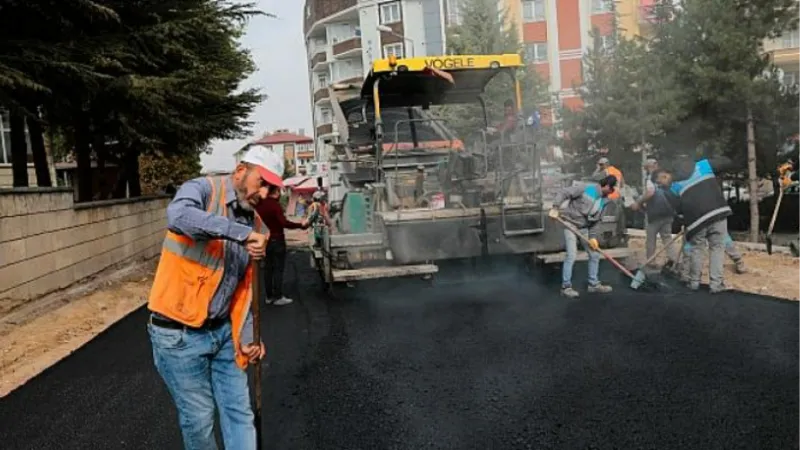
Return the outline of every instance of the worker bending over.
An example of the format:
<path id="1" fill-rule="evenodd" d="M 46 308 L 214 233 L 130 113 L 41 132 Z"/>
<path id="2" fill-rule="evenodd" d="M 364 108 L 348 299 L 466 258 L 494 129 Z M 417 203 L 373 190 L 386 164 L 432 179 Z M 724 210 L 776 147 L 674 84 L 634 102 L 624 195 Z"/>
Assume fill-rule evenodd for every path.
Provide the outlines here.
<path id="1" fill-rule="evenodd" d="M 151 313 L 147 327 L 152 345 L 155 365 L 176 406 L 185 449 L 217 449 L 214 430 L 215 406 L 219 413 L 224 444 L 227 449 L 256 450 L 256 434 L 250 400 L 246 367 L 262 358 L 266 352 L 263 343 L 253 343 L 252 318 L 250 314 L 253 272 L 250 259 L 264 257 L 267 242 L 266 229 L 253 210 L 263 198 L 264 186 L 282 186 L 281 175 L 284 169 L 282 156 L 260 147 L 255 147 L 248 151 L 232 175 L 193 179 L 183 184 L 167 208 L 168 227 L 148 304 Z"/>
<path id="2" fill-rule="evenodd" d="M 685 238 L 689 245 L 683 249 L 688 252 L 690 264 L 688 285 L 691 290 L 698 290 L 704 256 L 701 249 L 708 244 L 709 250 L 709 275 L 711 292 L 716 293 L 726 290 L 723 267 L 727 232 L 727 218 L 733 213 L 725 200 L 722 190 L 717 181 L 715 173 L 725 170 L 731 166 L 731 160 L 724 157 L 700 160 L 695 162 L 685 157 L 678 160 L 674 172 L 665 171 L 661 173 L 662 183 L 670 184 L 672 196 L 676 210 L 684 216 Z"/>
<path id="3" fill-rule="evenodd" d="M 608 197 L 615 187 L 618 180 L 612 174 L 600 180 L 598 184 L 591 183 L 584 186 L 574 186 L 566 188 L 557 193 L 549 213 L 550 217 L 556 218 L 560 217 L 564 220 L 575 225 L 583 235 L 587 237 L 590 243 L 589 248 L 581 241 L 589 256 L 588 269 L 588 293 L 607 293 L 612 291 L 611 286 L 602 284 L 598 278 L 600 255 L 597 251 L 599 247 L 596 232 L 596 227 L 601 221 L 604 209 L 608 202 Z M 577 257 L 577 245 L 578 237 L 571 231 L 565 228 L 564 232 L 565 244 L 567 254 L 562 266 L 562 282 L 561 295 L 570 298 L 575 298 L 579 296 L 578 292 L 572 287 L 572 274 L 574 263 Z"/>

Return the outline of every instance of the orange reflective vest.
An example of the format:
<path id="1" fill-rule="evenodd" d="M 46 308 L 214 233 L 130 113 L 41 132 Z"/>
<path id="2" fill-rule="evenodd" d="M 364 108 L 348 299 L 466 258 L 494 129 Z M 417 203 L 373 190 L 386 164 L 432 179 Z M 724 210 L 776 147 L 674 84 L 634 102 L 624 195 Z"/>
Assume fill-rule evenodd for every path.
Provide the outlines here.
<path id="1" fill-rule="evenodd" d="M 162 248 L 160 259 L 151 291 L 148 306 L 150 310 L 178 322 L 191 327 L 200 327 L 207 318 L 210 303 L 223 276 L 225 247 L 223 239 L 195 240 L 168 230 Z M 238 366 L 243 369 L 247 367 L 247 357 L 240 353 L 239 346 L 241 333 L 252 301 L 252 284 L 253 268 L 252 263 L 248 268 L 244 278 L 238 285 L 231 301 L 230 314 L 236 361 Z M 217 215 L 229 217 L 226 201 L 226 177 L 207 177 L 213 188 L 206 210 Z M 255 220 L 254 229 L 263 233 L 267 232 L 258 214 L 254 214 Z"/>
<path id="2" fill-rule="evenodd" d="M 623 181 L 622 174 L 620 170 L 613 166 L 607 166 L 607 175 L 614 175 L 617 179 L 617 184 L 615 188 L 612 193 L 607 197 L 610 199 L 620 199 L 620 190 L 622 186 Z"/>

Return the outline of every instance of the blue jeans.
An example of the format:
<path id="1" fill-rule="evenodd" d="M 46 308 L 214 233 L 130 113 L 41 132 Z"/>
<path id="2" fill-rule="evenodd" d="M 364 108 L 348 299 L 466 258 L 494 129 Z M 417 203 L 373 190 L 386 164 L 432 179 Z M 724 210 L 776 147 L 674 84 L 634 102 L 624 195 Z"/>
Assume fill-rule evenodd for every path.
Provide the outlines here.
<path id="1" fill-rule="evenodd" d="M 147 327 L 151 340 L 155 365 L 176 405 L 185 450 L 218 450 L 213 432 L 215 404 L 220 413 L 220 423 L 225 448 L 231 450 L 256 450 L 256 438 L 253 412 L 251 408 L 247 374 L 236 365 L 230 322 L 214 330 L 182 330 L 160 327 L 148 323 Z"/>
<path id="2" fill-rule="evenodd" d="M 572 276 L 573 268 L 577 255 L 577 249 L 578 237 L 571 231 L 565 228 L 564 232 L 566 251 L 567 254 L 562 266 L 562 288 L 572 287 Z M 585 243 L 581 240 L 581 245 L 588 253 L 588 283 L 593 286 L 599 284 L 598 274 L 599 268 L 600 256 L 599 252 L 591 251 Z M 581 235 L 588 236 L 588 229 L 580 229 Z"/>

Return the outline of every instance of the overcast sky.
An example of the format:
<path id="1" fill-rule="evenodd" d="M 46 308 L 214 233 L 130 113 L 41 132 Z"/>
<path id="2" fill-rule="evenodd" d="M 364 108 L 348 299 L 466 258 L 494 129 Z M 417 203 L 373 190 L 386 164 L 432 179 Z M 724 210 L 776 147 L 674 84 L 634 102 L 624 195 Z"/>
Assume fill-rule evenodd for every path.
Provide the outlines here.
<path id="1" fill-rule="evenodd" d="M 308 85 L 308 76 L 302 25 L 303 0 L 252 0 L 260 10 L 278 15 L 277 19 L 262 17 L 255 18 L 248 24 L 246 33 L 241 44 L 250 50 L 258 70 L 242 84 L 244 88 L 256 87 L 269 97 L 254 110 L 250 120 L 254 122 L 252 129 L 252 136 L 248 139 L 232 141 L 212 141 L 213 154 L 201 156 L 204 170 L 231 170 L 234 164 L 233 153 L 254 137 L 279 128 L 304 129 L 307 135 L 312 136 L 312 123 Z"/>

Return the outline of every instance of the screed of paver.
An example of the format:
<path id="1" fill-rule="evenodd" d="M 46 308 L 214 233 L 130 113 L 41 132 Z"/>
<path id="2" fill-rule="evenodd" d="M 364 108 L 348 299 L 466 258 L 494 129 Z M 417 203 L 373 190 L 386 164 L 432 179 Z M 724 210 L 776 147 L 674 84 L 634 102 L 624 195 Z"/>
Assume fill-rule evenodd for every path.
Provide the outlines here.
<path id="1" fill-rule="evenodd" d="M 0 337 L 0 399 L 41 372 L 69 355 L 92 339 L 98 334 L 145 303 L 152 280 L 150 273 L 142 273 L 137 281 L 119 282 L 102 288 L 91 294 L 70 300 L 67 304 L 59 306 L 17 327 L 12 328 L 8 333 Z"/>

